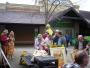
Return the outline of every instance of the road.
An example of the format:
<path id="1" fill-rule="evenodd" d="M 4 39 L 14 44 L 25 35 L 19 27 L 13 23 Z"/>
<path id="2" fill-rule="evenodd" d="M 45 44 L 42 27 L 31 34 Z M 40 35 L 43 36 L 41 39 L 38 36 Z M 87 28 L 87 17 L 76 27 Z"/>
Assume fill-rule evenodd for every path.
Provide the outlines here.
<path id="1" fill-rule="evenodd" d="M 16 45 L 14 54 L 13 59 L 8 59 L 12 67 L 13 68 L 28 68 L 25 66 L 23 66 L 19 64 L 21 52 L 23 51 L 27 51 L 27 53 L 31 53 L 30 54 L 34 52 L 34 50 L 33 46 L 28 45 L 24 45 L 22 46 L 17 46 Z M 67 62 L 70 63 L 72 62 L 70 54 L 73 48 L 72 47 L 68 47 L 70 48 L 67 48 L 68 53 L 66 57 L 67 57 Z M 89 63 L 87 67 L 88 68 L 90 68 L 90 61 L 89 59 Z"/>

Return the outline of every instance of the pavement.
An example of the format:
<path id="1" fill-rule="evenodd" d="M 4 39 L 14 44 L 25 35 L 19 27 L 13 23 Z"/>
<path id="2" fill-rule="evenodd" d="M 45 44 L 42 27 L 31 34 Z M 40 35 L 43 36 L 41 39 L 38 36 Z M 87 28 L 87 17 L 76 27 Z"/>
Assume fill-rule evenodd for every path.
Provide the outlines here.
<path id="1" fill-rule="evenodd" d="M 19 45 L 21 46 L 18 45 L 14 47 L 16 48 L 15 49 L 14 54 L 12 59 L 8 59 L 10 63 L 12 68 L 27 68 L 27 66 L 23 65 L 21 65 L 19 64 L 20 60 L 20 56 L 22 51 L 27 51 L 27 53 L 32 54 L 34 51 L 34 47 L 31 45 L 21 45 L 23 46 Z M 67 49 L 68 53 L 66 57 L 67 57 L 67 62 L 69 63 L 73 62 L 72 61 L 70 54 L 73 48 L 74 47 L 68 47 Z M 90 61 L 89 59 L 89 63 L 87 67 L 85 68 L 90 68 Z"/>
<path id="2" fill-rule="evenodd" d="M 18 45 L 14 47 L 16 48 L 15 49 L 14 54 L 12 59 L 8 59 L 10 63 L 12 68 L 27 68 L 27 66 L 23 65 L 21 65 L 19 64 L 20 60 L 20 56 L 22 51 L 27 51 L 27 53 L 31 53 L 29 54 L 33 53 L 34 49 L 33 46 L 29 45 L 21 45 L 23 46 L 19 45 L 21 46 Z"/>

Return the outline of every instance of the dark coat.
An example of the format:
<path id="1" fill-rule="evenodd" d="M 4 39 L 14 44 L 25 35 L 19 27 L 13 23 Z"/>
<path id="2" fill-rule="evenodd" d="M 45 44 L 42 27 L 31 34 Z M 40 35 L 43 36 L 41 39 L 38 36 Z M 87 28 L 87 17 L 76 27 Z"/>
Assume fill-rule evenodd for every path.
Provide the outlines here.
<path id="1" fill-rule="evenodd" d="M 83 49 L 85 49 L 87 44 L 89 43 L 87 42 L 89 41 L 85 40 L 83 42 Z M 76 41 L 75 48 L 75 49 L 79 49 L 79 41 Z"/>

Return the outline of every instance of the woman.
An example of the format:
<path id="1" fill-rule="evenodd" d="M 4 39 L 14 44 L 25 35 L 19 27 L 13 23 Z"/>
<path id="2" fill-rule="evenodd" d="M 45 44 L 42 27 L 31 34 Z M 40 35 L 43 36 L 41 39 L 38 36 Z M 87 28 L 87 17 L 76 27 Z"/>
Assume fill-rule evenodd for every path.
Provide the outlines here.
<path id="1" fill-rule="evenodd" d="M 9 58 L 13 58 L 12 57 L 14 50 L 14 41 L 15 43 L 14 32 L 12 30 L 9 35 L 8 46 L 7 51 L 7 55 Z"/>
<path id="2" fill-rule="evenodd" d="M 7 56 L 7 44 L 8 38 L 7 33 L 8 35 L 8 30 L 5 29 L 1 34 L 1 38 L 2 48 L 6 56 Z"/>
<path id="3" fill-rule="evenodd" d="M 47 47 L 48 46 L 51 44 L 51 38 L 49 34 L 49 33 L 46 32 L 43 37 L 44 39 L 44 41 Z"/>
<path id="4" fill-rule="evenodd" d="M 44 40 L 41 34 L 38 34 L 37 38 L 35 40 L 35 45 L 34 43 L 35 49 L 39 50 L 42 49 L 43 43 L 44 45 Z"/>

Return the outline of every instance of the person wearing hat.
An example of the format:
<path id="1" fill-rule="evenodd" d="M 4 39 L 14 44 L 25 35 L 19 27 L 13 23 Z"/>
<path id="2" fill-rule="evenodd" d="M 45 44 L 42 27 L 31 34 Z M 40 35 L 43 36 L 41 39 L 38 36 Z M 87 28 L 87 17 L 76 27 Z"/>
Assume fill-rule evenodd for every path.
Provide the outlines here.
<path id="1" fill-rule="evenodd" d="M 56 30 L 54 35 L 53 38 L 53 43 L 58 45 L 59 36 L 58 32 L 60 31 L 58 30 Z"/>
<path id="2" fill-rule="evenodd" d="M 62 35 L 62 31 L 61 33 L 58 29 L 57 31 L 56 29 L 55 34 L 53 38 L 53 43 L 54 43 L 59 46 L 63 44 L 64 45 L 66 45 L 66 41 L 64 37 Z"/>

